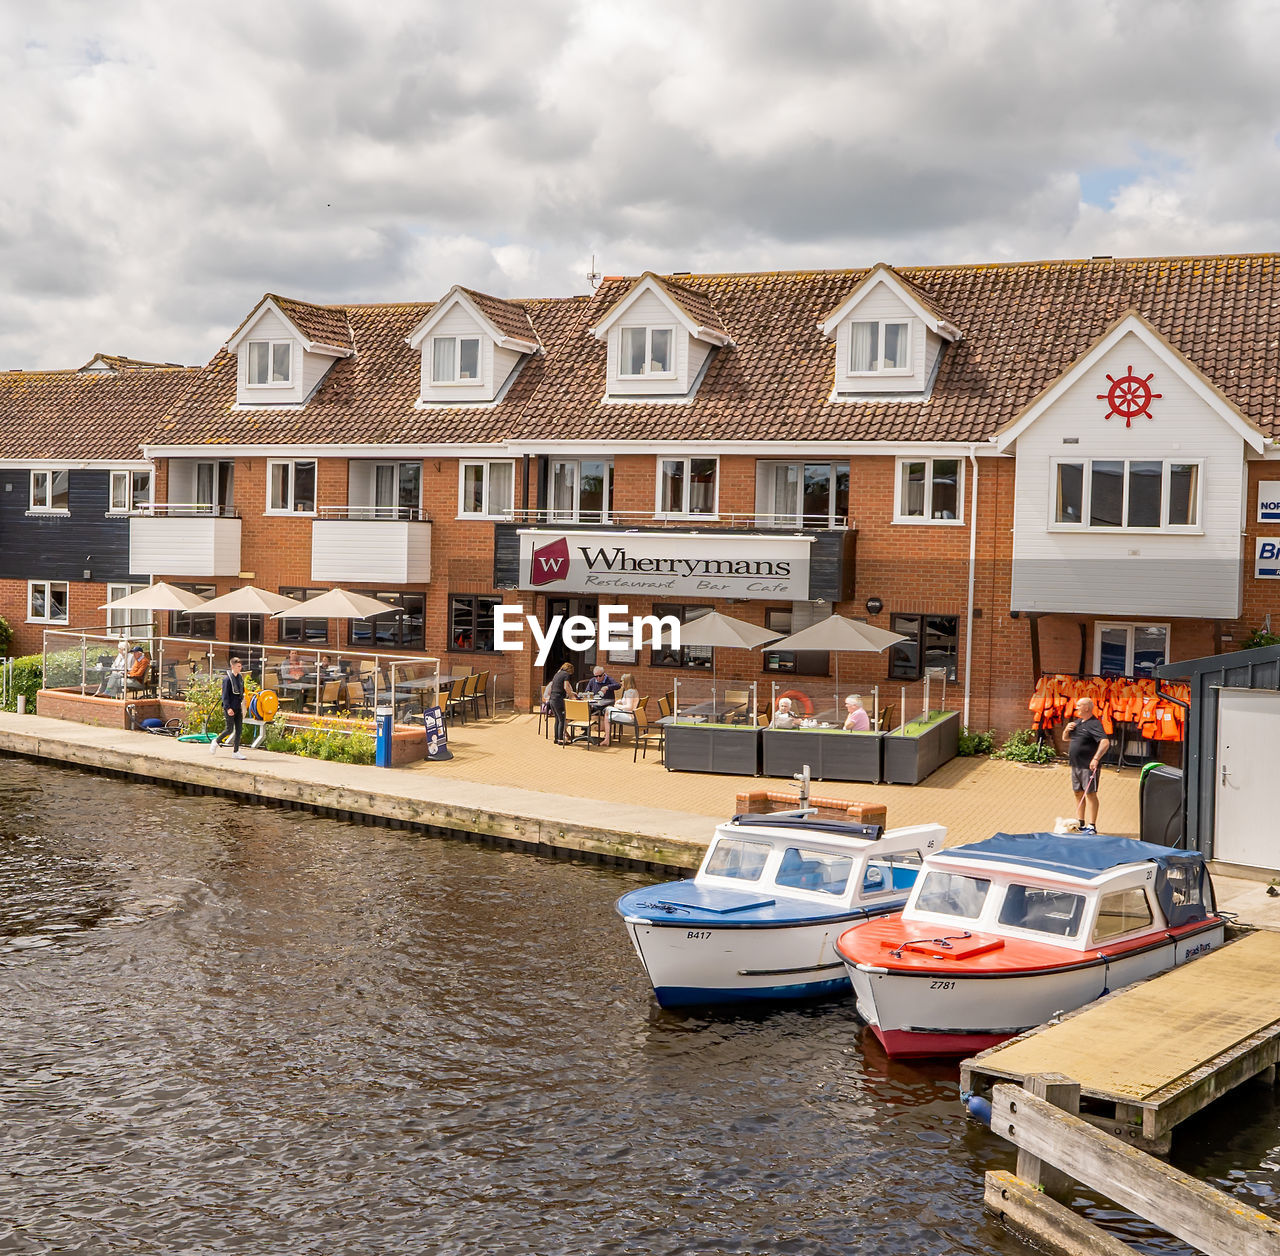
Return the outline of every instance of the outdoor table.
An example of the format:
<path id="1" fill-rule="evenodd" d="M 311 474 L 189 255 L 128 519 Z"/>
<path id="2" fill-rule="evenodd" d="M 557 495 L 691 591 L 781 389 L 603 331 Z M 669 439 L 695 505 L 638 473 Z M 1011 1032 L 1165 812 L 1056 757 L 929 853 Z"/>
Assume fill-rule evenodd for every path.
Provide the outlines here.
<path id="1" fill-rule="evenodd" d="M 677 718 L 694 717 L 702 717 L 713 722 L 725 722 L 727 717 L 746 710 L 746 704 L 740 703 L 730 703 L 713 699 L 686 707 L 682 706 L 678 709 Z"/>

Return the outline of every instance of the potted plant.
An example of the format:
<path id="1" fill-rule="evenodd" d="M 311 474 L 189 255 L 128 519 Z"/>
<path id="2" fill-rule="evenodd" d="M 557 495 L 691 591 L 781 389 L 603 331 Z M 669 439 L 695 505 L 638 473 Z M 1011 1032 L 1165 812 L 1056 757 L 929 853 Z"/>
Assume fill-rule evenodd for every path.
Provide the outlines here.
<path id="1" fill-rule="evenodd" d="M 910 721 L 884 736 L 884 778 L 887 784 L 916 784 L 923 780 L 944 763 L 955 757 L 958 750 L 960 723 L 960 712 L 930 711 L 925 715 Z"/>

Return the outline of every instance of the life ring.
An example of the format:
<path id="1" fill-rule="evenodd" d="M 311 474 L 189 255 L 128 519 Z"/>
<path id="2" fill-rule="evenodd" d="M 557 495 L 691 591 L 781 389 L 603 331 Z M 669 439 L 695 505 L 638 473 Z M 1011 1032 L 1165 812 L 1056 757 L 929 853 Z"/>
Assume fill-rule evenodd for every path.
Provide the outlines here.
<path id="1" fill-rule="evenodd" d="M 276 693 L 268 689 L 264 689 L 257 692 L 251 701 L 251 710 L 255 717 L 269 723 L 278 712 L 279 703 Z"/>
<path id="2" fill-rule="evenodd" d="M 778 695 L 777 704 L 784 699 L 790 699 L 793 707 L 797 708 L 802 716 L 807 717 L 814 715 L 814 705 L 808 695 L 801 691 L 789 690 Z"/>

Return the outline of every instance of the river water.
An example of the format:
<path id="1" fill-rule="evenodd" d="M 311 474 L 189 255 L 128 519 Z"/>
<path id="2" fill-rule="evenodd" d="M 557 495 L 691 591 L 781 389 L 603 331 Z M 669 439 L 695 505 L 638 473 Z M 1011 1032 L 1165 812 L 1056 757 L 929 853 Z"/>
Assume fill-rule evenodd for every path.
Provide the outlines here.
<path id="1" fill-rule="evenodd" d="M 0 1253 L 263 1253 L 587 1253 L 1001 1254 L 1030 1251 L 981 1211 L 982 1171 L 1013 1163 L 1006 1146 L 961 1114 L 954 1068 L 891 1066 L 843 1003 L 705 1017 L 657 1010 L 612 904 L 619 893 L 653 878 L 113 781 L 0 758 Z M 1280 1196 L 1280 1137 L 1273 1094 L 1244 1094 L 1195 1127 L 1177 1150 L 1183 1167 L 1271 1210 Z M 1147 1253 L 1184 1251 L 1093 1200 L 1090 1210 Z"/>

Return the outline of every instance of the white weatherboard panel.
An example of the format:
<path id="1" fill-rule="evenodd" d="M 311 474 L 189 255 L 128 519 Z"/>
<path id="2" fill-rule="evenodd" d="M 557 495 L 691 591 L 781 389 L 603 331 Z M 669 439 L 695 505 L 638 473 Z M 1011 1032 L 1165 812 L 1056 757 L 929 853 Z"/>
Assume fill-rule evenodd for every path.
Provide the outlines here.
<path id="1" fill-rule="evenodd" d="M 422 521 L 366 520 L 315 520 L 312 525 L 311 580 L 318 582 L 351 582 L 413 584 L 429 583 L 431 576 L 431 523 Z"/>
<path id="2" fill-rule="evenodd" d="M 241 519 L 207 516 L 144 516 L 130 518 L 130 555 L 129 570 L 134 573 L 156 576 L 205 578 L 238 575 L 241 568 Z"/>
<path id="3" fill-rule="evenodd" d="M 683 395 L 691 385 L 690 353 L 690 336 L 680 324 L 672 307 L 654 292 L 648 291 L 635 299 L 608 332 L 608 390 L 613 395 Z M 636 326 L 673 327 L 675 377 L 619 377 L 622 328 Z M 699 366 L 709 350 L 704 345 L 698 359 Z"/>
<path id="4" fill-rule="evenodd" d="M 456 303 L 433 328 L 422 344 L 421 383 L 423 399 L 432 402 L 449 402 L 457 404 L 472 404 L 492 400 L 521 355 L 513 351 L 499 348 L 466 306 Z M 432 381 L 434 339 L 441 336 L 480 337 L 480 378 L 473 383 L 436 385 Z"/>
<path id="5" fill-rule="evenodd" d="M 1170 366 L 1132 334 L 1127 336 L 1016 440 L 1012 610 L 1175 617 L 1237 618 L 1241 612 L 1242 574 L 1241 524 L 1245 485 L 1245 448 L 1241 437 L 1204 403 Z M 1086 529 L 1054 530 L 1053 460 L 1144 459 L 1201 463 L 1199 531 L 1194 533 L 1158 533 Z M 1119 379 L 1132 367 L 1138 378 L 1153 374 L 1149 387 L 1163 395 L 1151 403 L 1151 418 L 1108 418 L 1109 404 L 1096 398 L 1111 387 L 1106 375 Z"/>
<path id="6" fill-rule="evenodd" d="M 859 394 L 880 392 L 897 393 L 919 392 L 923 390 L 926 374 L 926 362 L 932 360 L 926 352 L 926 329 L 922 320 L 914 315 L 902 299 L 885 284 L 878 284 L 856 306 L 850 315 L 838 326 L 836 342 L 836 388 L 838 392 Z M 910 325 L 911 349 L 911 374 L 866 374 L 850 375 L 848 371 L 850 347 L 851 323 L 872 320 L 907 321 Z M 937 357 L 935 348 L 931 357 Z"/>

